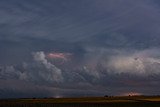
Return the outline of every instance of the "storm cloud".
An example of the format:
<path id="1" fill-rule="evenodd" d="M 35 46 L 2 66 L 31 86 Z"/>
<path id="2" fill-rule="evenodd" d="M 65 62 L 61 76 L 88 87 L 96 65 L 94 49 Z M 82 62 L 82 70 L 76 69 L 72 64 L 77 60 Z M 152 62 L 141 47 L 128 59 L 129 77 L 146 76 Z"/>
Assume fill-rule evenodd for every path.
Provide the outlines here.
<path id="1" fill-rule="evenodd" d="M 100 0 L 66 0 L 52 0 L 54 1 L 46 0 L 0 0 L 0 94 L 3 98 L 14 97 L 60 97 L 83 96 L 102 96 L 106 94 L 113 95 L 127 95 L 124 93 L 136 93 L 148 95 L 149 94 L 159 94 L 158 87 L 160 87 L 159 83 L 160 71 L 159 72 L 160 64 L 160 45 L 159 41 L 160 29 L 160 15 L 159 11 L 160 2 L 157 0 Z M 26 89 L 22 86 L 26 84 Z"/>

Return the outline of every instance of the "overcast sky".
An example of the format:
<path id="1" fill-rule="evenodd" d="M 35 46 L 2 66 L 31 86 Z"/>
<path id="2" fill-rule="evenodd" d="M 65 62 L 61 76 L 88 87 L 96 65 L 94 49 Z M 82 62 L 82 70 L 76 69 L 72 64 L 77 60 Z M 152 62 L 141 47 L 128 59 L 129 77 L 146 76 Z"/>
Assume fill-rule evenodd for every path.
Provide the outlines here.
<path id="1" fill-rule="evenodd" d="M 160 4 L 159 0 L 0 0 L 0 98 L 41 97 L 68 97 L 91 96 L 118 95 L 126 95 L 130 94 L 143 95 L 156 95 L 160 94 L 160 12 Z"/>

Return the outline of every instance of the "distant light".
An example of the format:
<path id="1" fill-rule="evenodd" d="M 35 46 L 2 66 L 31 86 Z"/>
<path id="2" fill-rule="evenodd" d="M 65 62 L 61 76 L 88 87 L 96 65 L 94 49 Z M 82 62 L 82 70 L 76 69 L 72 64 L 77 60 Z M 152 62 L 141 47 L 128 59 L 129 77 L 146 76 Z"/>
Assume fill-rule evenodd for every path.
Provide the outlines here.
<path id="1" fill-rule="evenodd" d="M 55 95 L 54 98 L 62 98 L 64 96 L 59 95 Z"/>
<path id="2" fill-rule="evenodd" d="M 138 96 L 142 95 L 142 93 L 134 92 L 128 92 L 126 93 L 122 93 L 121 96 Z"/>

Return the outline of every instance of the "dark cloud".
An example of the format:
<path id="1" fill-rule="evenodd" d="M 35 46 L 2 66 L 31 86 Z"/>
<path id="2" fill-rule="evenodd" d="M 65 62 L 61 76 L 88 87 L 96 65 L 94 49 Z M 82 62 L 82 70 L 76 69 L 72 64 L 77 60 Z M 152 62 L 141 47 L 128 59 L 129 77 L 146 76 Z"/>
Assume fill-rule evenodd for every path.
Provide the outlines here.
<path id="1" fill-rule="evenodd" d="M 54 1 L 46 0 L 45 1 L 39 0 L 1 0 L 0 4 L 0 80 L 1 84 L 0 95 L 4 97 L 9 97 L 7 93 L 12 93 L 12 97 L 30 97 L 35 96 L 40 97 L 47 96 L 83 96 L 88 95 L 92 96 L 108 94 L 113 95 L 121 95 L 124 93 L 135 92 L 145 94 L 159 94 L 159 93 L 156 87 L 159 87 L 159 79 L 160 74 L 159 70 L 160 66 L 160 58 L 159 53 L 160 49 L 159 45 L 159 28 L 160 26 L 159 1 L 155 0 L 118 0 L 83 0 L 79 1 L 71 0 L 66 1 L 64 0 L 52 0 Z M 48 53 L 69 54 L 68 59 L 64 61 L 57 56 L 56 59 L 47 57 Z M 22 84 L 28 84 L 28 87 L 24 89 Z M 42 96 L 38 94 L 43 92 Z M 29 90 L 33 93 L 28 93 Z"/>
<path id="2" fill-rule="evenodd" d="M 159 86 L 159 75 L 160 77 L 159 67 L 160 67 L 158 59 L 154 59 L 154 57 L 158 52 L 155 50 L 148 50 L 140 52 L 136 52 L 136 55 L 132 53 L 132 54 L 124 52 L 120 54 L 128 56 L 122 56 L 119 54 L 113 57 L 111 55 L 108 59 L 104 59 L 107 55 L 102 54 L 99 56 L 96 54 L 89 53 L 91 54 L 88 56 L 92 56 L 95 58 L 90 58 L 83 62 L 84 65 L 80 65 L 74 68 L 68 69 L 64 66 L 60 66 L 64 68 L 59 68 L 51 62 L 47 61 L 50 59 L 46 59 L 46 55 L 43 51 L 37 52 L 32 53 L 33 57 L 32 63 L 26 62 L 20 65 L 14 66 L 4 66 L 0 67 L 0 81 L 2 84 L 1 90 L 6 92 L 1 95 L 7 97 L 7 90 L 8 91 L 17 97 L 19 97 L 21 93 L 23 97 L 31 97 L 32 93 L 28 93 L 28 90 L 35 90 L 39 87 L 41 87 L 37 92 L 33 91 L 33 96 L 38 97 L 38 95 L 42 90 L 47 91 L 39 97 L 44 97 L 50 95 L 50 97 L 55 97 L 59 96 L 63 97 L 68 96 L 83 96 L 87 95 L 94 96 L 107 94 L 112 95 L 120 95 L 125 92 L 138 92 L 142 94 L 156 94 L 151 90 L 157 90 L 156 87 Z M 24 88 L 22 84 L 28 84 L 27 87 L 29 88 Z M 145 86 L 148 90 L 143 89 Z M 57 92 L 51 92 L 55 90 Z M 55 94 L 58 92 L 60 94 Z M 14 97 L 13 95 L 9 97 Z M 72 67 L 72 65 L 69 66 Z M 64 62 L 67 63 L 69 62 Z"/>

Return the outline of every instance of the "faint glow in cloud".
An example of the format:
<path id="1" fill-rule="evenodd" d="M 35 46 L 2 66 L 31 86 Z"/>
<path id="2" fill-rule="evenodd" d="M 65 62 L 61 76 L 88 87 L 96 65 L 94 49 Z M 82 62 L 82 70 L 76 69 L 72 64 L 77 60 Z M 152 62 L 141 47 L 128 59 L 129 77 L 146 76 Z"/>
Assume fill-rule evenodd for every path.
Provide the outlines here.
<path id="1" fill-rule="evenodd" d="M 107 71 L 118 73 L 124 73 L 137 74 L 143 76 L 145 76 L 155 74 L 160 74 L 160 70 L 159 72 L 160 66 L 159 50 L 151 49 L 150 50 L 138 51 L 134 53 L 128 54 L 119 55 L 110 57 L 110 59 L 108 61 L 107 67 L 109 70 Z"/>
<path id="2" fill-rule="evenodd" d="M 60 59 L 66 61 L 67 61 L 72 54 L 70 53 L 63 53 L 55 52 L 51 52 L 53 53 L 48 53 L 47 58 L 52 59 Z"/>
<path id="3" fill-rule="evenodd" d="M 142 60 L 137 58 L 131 57 L 133 56 L 129 57 L 125 57 L 122 56 L 112 59 L 112 61 L 110 62 L 113 69 L 114 69 L 119 72 L 125 72 L 128 73 L 126 72 L 133 73 L 139 73 L 140 74 L 145 73 L 145 68 Z"/>

